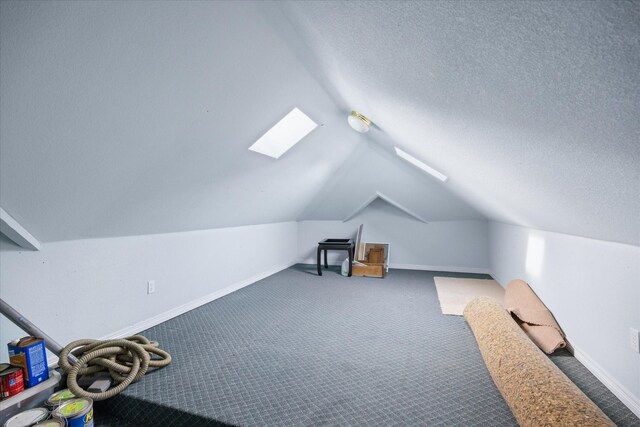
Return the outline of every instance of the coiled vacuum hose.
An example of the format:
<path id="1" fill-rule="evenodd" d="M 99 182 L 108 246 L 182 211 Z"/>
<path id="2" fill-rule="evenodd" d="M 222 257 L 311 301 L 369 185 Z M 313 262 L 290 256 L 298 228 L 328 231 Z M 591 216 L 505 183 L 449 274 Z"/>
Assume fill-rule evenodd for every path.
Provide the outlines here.
<path id="1" fill-rule="evenodd" d="M 172 361 L 169 353 L 158 348 L 158 342 L 150 341 L 145 336 L 135 335 L 124 339 L 102 340 L 85 339 L 74 341 L 65 346 L 59 356 L 59 366 L 68 374 L 67 387 L 77 397 L 88 397 L 96 401 L 107 399 L 117 395 L 132 383 L 141 379 L 149 368 L 160 368 L 168 365 Z M 97 393 L 87 391 L 80 387 L 77 382 L 78 375 L 92 374 L 102 371 L 108 371 L 116 385 L 105 391 Z M 68 360 L 69 353 L 77 357 L 77 362 L 72 365 Z M 152 358 L 155 353 L 160 359 Z"/>

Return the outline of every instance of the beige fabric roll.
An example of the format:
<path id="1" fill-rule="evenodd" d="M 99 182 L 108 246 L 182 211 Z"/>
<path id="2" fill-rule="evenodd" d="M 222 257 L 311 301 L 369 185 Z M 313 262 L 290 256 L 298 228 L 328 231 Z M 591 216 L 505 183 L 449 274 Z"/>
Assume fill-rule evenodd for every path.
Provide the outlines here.
<path id="1" fill-rule="evenodd" d="M 464 316 L 474 333 L 484 360 L 495 383 L 514 415 L 520 426 L 527 427 L 556 426 L 573 427 L 616 426 L 613 422 L 545 355 L 538 349 L 497 301 L 487 297 L 479 297 L 468 304 L 464 311 Z"/>
<path id="2" fill-rule="evenodd" d="M 566 344 L 562 330 L 551 313 L 533 291 L 526 282 L 518 279 L 511 281 L 506 287 L 504 299 L 504 307 L 511 313 L 516 316 L 519 321 L 518 323 L 527 335 L 540 349 L 549 354 L 560 348 L 564 348 Z"/>

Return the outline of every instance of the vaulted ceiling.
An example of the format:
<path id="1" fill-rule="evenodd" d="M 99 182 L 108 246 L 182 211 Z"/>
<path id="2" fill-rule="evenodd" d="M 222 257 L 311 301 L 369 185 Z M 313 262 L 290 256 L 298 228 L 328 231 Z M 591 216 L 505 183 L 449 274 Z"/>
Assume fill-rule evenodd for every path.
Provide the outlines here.
<path id="1" fill-rule="evenodd" d="M 168 232 L 303 219 L 343 219 L 380 194 L 425 221 L 486 218 L 529 227 L 640 245 L 640 4 L 636 2 L 374 2 L 322 2 L 1 2 L 0 16 L 0 205 L 41 241 Z M 295 106 L 321 125 L 277 161 L 247 150 L 252 143 Z M 394 155 L 396 145 L 449 176 L 447 183 L 439 182 Z M 377 126 L 361 136 L 348 127 L 345 117 L 352 108 L 370 117 Z"/>

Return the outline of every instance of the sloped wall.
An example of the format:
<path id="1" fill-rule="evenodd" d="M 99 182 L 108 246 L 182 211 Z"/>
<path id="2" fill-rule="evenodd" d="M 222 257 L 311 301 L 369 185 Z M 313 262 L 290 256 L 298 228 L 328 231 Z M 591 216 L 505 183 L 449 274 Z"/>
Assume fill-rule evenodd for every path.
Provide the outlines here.
<path id="1" fill-rule="evenodd" d="M 41 242 L 181 232 L 294 220 L 357 145 L 359 134 L 350 130 L 343 113 L 265 19 L 257 2 L 1 2 L 0 7 L 0 73 L 2 77 L 0 103 L 0 205 Z M 248 147 L 296 106 L 320 125 L 278 160 L 248 151 Z"/>
<path id="2" fill-rule="evenodd" d="M 297 256 L 297 226 L 295 222 L 280 223 L 167 234 L 103 239 L 78 240 L 44 244 L 39 252 L 25 251 L 3 238 L 0 242 L 0 254 L 2 263 L 0 297 L 63 345 L 75 339 L 122 335 L 143 329 L 224 294 L 272 274 L 293 264 Z M 16 328 L 4 328 L 0 332 L 0 343 L 5 343 L 15 338 Z M 157 289 L 154 294 L 146 295 L 148 280 L 155 280 Z M 0 351 L 4 361 L 6 351 Z"/>
<path id="3" fill-rule="evenodd" d="M 633 352 L 629 345 L 629 327 L 640 329 L 640 247 L 519 227 L 493 222 L 489 225 L 490 259 L 491 273 L 503 286 L 516 277 L 526 280 L 555 316 L 575 349 L 576 356 L 631 409 L 640 417 L 640 354 Z"/>

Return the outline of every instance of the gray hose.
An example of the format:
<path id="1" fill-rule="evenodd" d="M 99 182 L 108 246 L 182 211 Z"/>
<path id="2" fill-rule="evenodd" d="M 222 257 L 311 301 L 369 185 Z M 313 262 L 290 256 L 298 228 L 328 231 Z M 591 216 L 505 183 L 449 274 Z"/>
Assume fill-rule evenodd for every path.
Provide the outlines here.
<path id="1" fill-rule="evenodd" d="M 132 383 L 141 379 L 150 367 L 159 368 L 166 366 L 171 362 L 170 354 L 158 348 L 158 343 L 149 341 L 146 337 L 137 335 L 122 339 L 108 340 L 102 340 L 84 339 L 71 342 L 61 350 L 59 363 L 60 367 L 68 374 L 67 387 L 76 397 L 88 397 L 96 401 L 107 399 L 117 395 Z M 116 385 L 102 393 L 95 393 L 86 391 L 79 386 L 77 382 L 78 375 L 91 374 L 108 370 Z M 73 364 L 69 363 L 68 358 L 70 354 L 80 358 Z M 153 359 L 154 354 L 161 357 L 161 359 Z"/>

